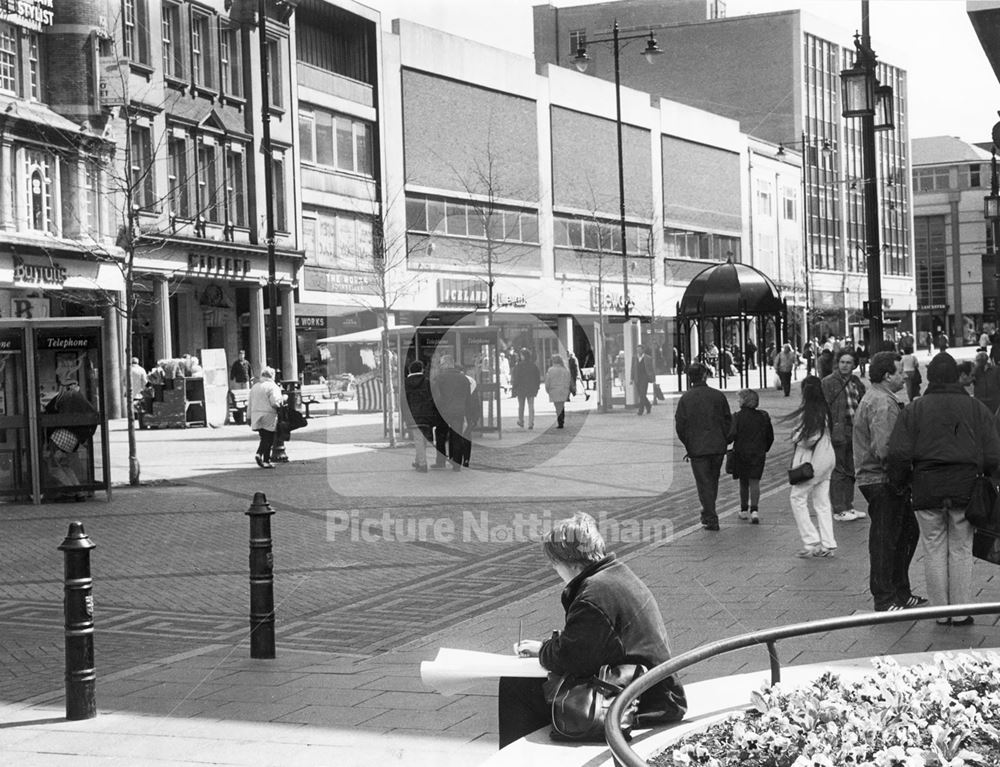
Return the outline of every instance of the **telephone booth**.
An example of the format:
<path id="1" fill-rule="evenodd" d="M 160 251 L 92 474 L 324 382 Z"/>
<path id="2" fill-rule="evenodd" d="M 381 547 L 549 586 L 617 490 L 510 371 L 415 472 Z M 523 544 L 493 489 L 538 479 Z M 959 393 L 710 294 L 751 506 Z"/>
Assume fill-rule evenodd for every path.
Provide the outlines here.
<path id="1" fill-rule="evenodd" d="M 103 489 L 110 500 L 110 453 L 103 374 L 102 318 L 48 318 L 32 320 L 18 319 L 0 320 L 0 496 L 40 503 L 44 501 L 82 500 Z"/>

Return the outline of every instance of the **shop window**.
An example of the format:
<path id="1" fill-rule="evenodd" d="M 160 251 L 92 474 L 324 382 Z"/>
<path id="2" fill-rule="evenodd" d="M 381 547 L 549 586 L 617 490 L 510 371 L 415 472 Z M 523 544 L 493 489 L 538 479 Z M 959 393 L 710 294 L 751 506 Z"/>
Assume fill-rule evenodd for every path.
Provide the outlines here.
<path id="1" fill-rule="evenodd" d="M 142 209 L 151 210 L 155 207 L 154 183 L 153 148 L 151 127 L 140 122 L 133 122 L 129 128 L 129 182 L 132 195 L 133 203 Z"/>
<path id="2" fill-rule="evenodd" d="M 221 90 L 225 95 L 235 98 L 243 98 L 245 93 L 243 79 L 242 55 L 239 28 L 224 25 L 220 31 L 220 44 Z"/>
<path id="3" fill-rule="evenodd" d="M 184 129 L 174 128 L 170 130 L 168 142 L 168 195 L 169 211 L 172 215 L 182 218 L 191 218 L 190 181 L 190 174 L 188 154 L 188 142 Z"/>
<path id="4" fill-rule="evenodd" d="M 184 52 L 183 37 L 181 25 L 181 7 L 175 2 L 164 2 L 161 9 L 163 76 L 179 79 L 184 78 Z"/>
<path id="5" fill-rule="evenodd" d="M 122 11 L 123 41 L 123 51 L 126 59 L 132 62 L 148 66 L 150 65 L 149 18 L 147 0 L 123 0 Z"/>
<path id="6" fill-rule="evenodd" d="M 230 145 L 227 151 L 226 164 L 226 197 L 229 222 L 238 227 L 247 227 L 246 177 L 246 169 L 244 157 L 244 148 L 240 145 Z"/>

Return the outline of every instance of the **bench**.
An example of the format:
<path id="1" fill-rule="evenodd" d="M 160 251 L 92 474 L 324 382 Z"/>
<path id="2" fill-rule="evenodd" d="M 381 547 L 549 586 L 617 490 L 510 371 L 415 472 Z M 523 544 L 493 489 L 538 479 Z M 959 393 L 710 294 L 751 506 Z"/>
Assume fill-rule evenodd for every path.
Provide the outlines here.
<path id="1" fill-rule="evenodd" d="M 241 424 L 245 423 L 248 403 L 249 389 L 230 389 L 228 394 L 229 410 L 233 422 L 237 424 Z"/>
<path id="2" fill-rule="evenodd" d="M 319 384 L 305 384 L 301 386 L 299 393 L 300 397 L 299 400 L 301 404 L 305 406 L 305 414 L 307 418 L 311 417 L 310 411 L 310 407 L 324 399 L 333 399 L 334 403 L 334 410 L 333 415 L 339 415 L 339 403 L 340 397 L 333 397 L 327 384 L 321 383 Z"/>

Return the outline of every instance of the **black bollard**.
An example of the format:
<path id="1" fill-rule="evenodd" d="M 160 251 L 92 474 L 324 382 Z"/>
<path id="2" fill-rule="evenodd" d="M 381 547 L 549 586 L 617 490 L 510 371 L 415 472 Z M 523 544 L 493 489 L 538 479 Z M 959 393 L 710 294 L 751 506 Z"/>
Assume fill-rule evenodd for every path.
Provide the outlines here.
<path id="1" fill-rule="evenodd" d="M 97 717 L 95 692 L 96 672 L 94 660 L 93 636 L 94 632 L 92 584 L 90 561 L 90 551 L 96 546 L 86 534 L 82 523 L 74 522 L 69 525 L 67 537 L 58 548 L 64 552 L 64 596 L 66 716 L 67 720 L 83 720 Z"/>
<path id="2" fill-rule="evenodd" d="M 275 659 L 273 573 L 273 560 L 270 516 L 274 513 L 267 501 L 264 493 L 256 492 L 250 507 L 246 513 L 250 518 L 250 619 L 251 659 Z"/>

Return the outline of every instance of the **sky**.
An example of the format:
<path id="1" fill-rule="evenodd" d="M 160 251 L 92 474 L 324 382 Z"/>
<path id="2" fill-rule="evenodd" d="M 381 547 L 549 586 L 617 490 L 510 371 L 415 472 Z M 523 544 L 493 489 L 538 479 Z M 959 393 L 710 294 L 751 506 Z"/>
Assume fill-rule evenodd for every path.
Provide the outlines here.
<path id="1" fill-rule="evenodd" d="M 1000 86 L 967 16 L 965 0 L 870 0 L 872 46 L 878 55 L 881 47 L 887 60 L 908 70 L 911 138 L 948 135 L 972 142 L 988 141 L 1000 109 Z M 532 7 L 542 0 L 360 0 L 363 4 L 381 11 L 386 25 L 390 19 L 400 17 L 531 57 L 532 51 Z M 821 18 L 835 22 L 850 32 L 861 27 L 861 0 L 726 0 L 728 17 L 799 7 Z M 555 6 L 582 4 L 586 0 L 548 0 Z"/>

